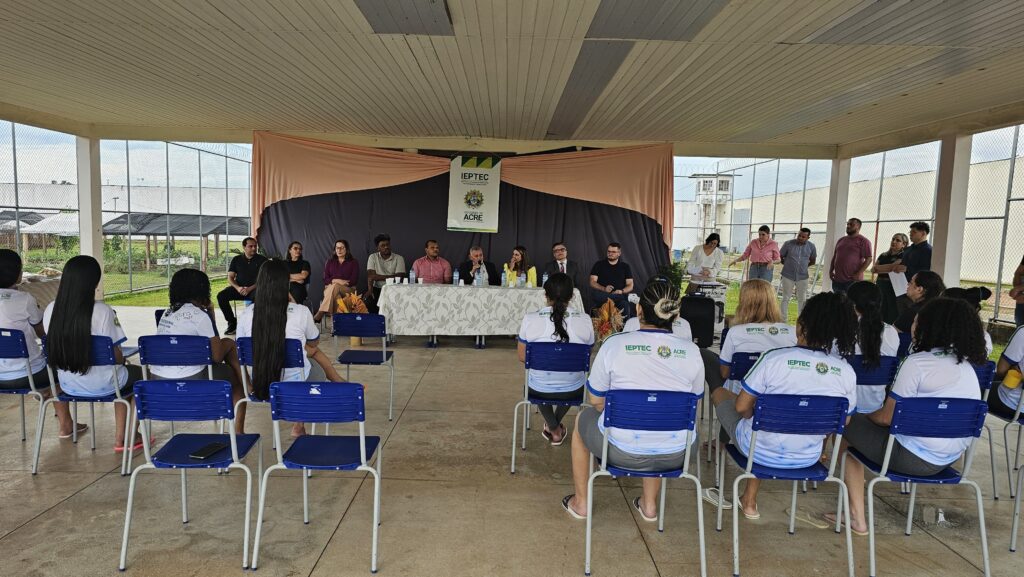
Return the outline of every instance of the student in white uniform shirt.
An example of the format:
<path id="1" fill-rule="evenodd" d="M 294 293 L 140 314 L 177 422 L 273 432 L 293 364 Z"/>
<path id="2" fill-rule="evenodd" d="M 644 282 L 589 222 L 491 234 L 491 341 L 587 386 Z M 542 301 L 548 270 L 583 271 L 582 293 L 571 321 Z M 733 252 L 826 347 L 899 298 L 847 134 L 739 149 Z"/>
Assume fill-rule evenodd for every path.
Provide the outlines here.
<path id="1" fill-rule="evenodd" d="M 712 400 L 723 431 L 731 438 L 742 454 L 750 456 L 750 441 L 752 434 L 752 416 L 758 396 L 786 394 L 846 397 L 851 415 L 856 409 L 856 378 L 852 368 L 843 358 L 830 354 L 834 346 L 843 356 L 853 354 L 857 322 L 852 303 L 842 295 L 826 291 L 808 300 L 797 321 L 797 345 L 764 352 L 742 381 L 742 389 L 738 396 L 723 387 L 712 392 Z M 794 435 L 762 432 L 758 434 L 755 458 L 757 463 L 775 468 L 804 468 L 819 461 L 825 436 Z M 739 501 L 744 516 L 749 519 L 760 519 L 756 501 L 760 480 L 748 479 Z"/>
<path id="2" fill-rule="evenodd" d="M 572 462 L 575 493 L 562 499 L 562 507 L 575 518 L 582 519 L 586 516 L 587 488 L 591 454 L 601 455 L 604 431 L 602 422 L 605 396 L 610 389 L 654 390 L 675 391 L 703 394 L 704 369 L 696 345 L 673 335 L 669 330 L 679 313 L 680 297 L 678 288 L 669 283 L 659 281 L 647 285 L 641 297 L 641 329 L 635 332 L 615 334 L 605 341 L 593 362 L 587 386 L 590 396 L 591 406 L 584 407 L 578 415 L 572 441 Z M 614 429 L 609 434 L 608 462 L 613 465 L 638 470 L 661 470 L 681 467 L 687 445 L 694 441 L 697 432 L 690 430 L 664 432 L 642 431 L 622 431 Z M 657 521 L 657 499 L 661 482 L 660 478 L 643 478 L 642 496 L 634 499 L 633 504 L 643 519 L 649 521 Z"/>
<path id="3" fill-rule="evenodd" d="M 877 284 L 866 281 L 857 281 L 847 289 L 846 296 L 853 302 L 858 319 L 857 343 L 855 349 L 855 354 L 862 355 L 862 365 L 866 368 L 878 367 L 881 356 L 896 357 L 899 346 L 899 332 L 891 325 L 884 323 L 881 316 L 882 294 Z M 882 407 L 886 393 L 886 385 L 873 386 L 857 385 L 857 413 L 871 413 Z"/>
<path id="4" fill-rule="evenodd" d="M 114 311 L 104 303 L 95 301 L 95 293 L 101 278 L 101 267 L 92 256 L 80 255 L 69 259 L 64 267 L 61 281 L 56 298 L 46 309 L 43 316 L 43 323 L 47 333 L 48 362 L 56 371 L 60 389 L 69 394 L 86 397 L 100 397 L 113 394 L 115 377 L 123 396 L 130 394 L 131 386 L 142 377 L 141 367 L 126 364 L 120 346 L 127 340 Z M 116 365 L 91 367 L 91 336 L 106 336 L 112 339 Z M 115 452 L 122 452 L 127 424 L 127 411 L 123 404 L 115 403 Z M 141 436 L 135 434 L 134 449 L 142 448 Z"/>
<path id="5" fill-rule="evenodd" d="M 594 345 L 593 324 L 589 316 L 567 306 L 573 295 L 573 282 L 566 273 L 554 273 L 543 286 L 547 305 L 538 311 L 529 313 L 523 319 L 518 337 L 518 357 L 521 362 L 525 362 L 526 344 L 530 342 L 556 342 Z M 582 399 L 584 393 L 585 373 L 568 373 L 552 372 L 530 369 L 528 377 L 529 396 L 552 400 L 571 400 Z M 567 432 L 562 420 L 570 407 L 541 405 L 539 410 L 545 421 L 541 434 L 554 446 L 561 446 Z"/>
<path id="6" fill-rule="evenodd" d="M 986 287 L 980 286 L 965 289 L 960 287 L 954 287 L 948 288 L 943 291 L 942 296 L 964 300 L 978 313 L 980 319 L 981 303 L 988 300 L 992 295 L 992 291 Z M 993 348 L 991 336 L 986 330 L 983 334 L 985 340 L 986 354 L 991 355 Z M 984 330 L 984 321 L 981 322 Z"/>
<path id="7" fill-rule="evenodd" d="M 982 326 L 977 313 L 961 300 L 940 297 L 929 302 L 918 312 L 911 331 L 916 352 L 904 359 L 899 368 L 891 391 L 882 408 L 872 413 L 855 415 L 844 432 L 843 444 L 856 449 L 877 464 L 883 461 L 896 399 L 941 397 L 950 398 L 980 399 L 979 383 L 972 364 L 980 364 L 986 361 Z M 938 473 L 960 458 L 970 444 L 971 438 L 955 439 L 915 437 L 897 435 L 889 465 L 892 471 L 909 475 L 929 476 Z M 867 533 L 864 504 L 864 468 L 857 460 L 847 457 L 845 476 L 850 501 L 851 531 L 862 535 Z M 834 523 L 834 513 L 825 518 Z"/>
<path id="8" fill-rule="evenodd" d="M 209 279 L 205 273 L 197 269 L 186 268 L 178 271 L 172 277 L 169 288 L 170 307 L 164 311 L 158 325 L 157 335 L 181 335 L 206 337 L 210 339 L 213 379 L 231 382 L 234 402 L 242 398 L 243 392 L 240 368 L 235 341 L 217 336 L 212 319 L 211 289 Z M 167 380 L 204 380 L 208 378 L 207 366 L 165 366 L 155 365 L 149 368 L 152 378 Z M 236 434 L 244 434 L 245 404 L 241 404 L 235 416 Z"/>
<path id="9" fill-rule="evenodd" d="M 759 279 L 745 281 L 741 286 L 738 306 L 732 321 L 718 360 L 719 367 L 707 366 L 709 391 L 712 392 L 722 385 L 735 395 L 740 393 L 740 384 L 738 380 L 730 378 L 732 361 L 735 353 L 762 353 L 771 349 L 797 345 L 796 328 L 785 323 L 774 290 L 769 282 Z M 714 359 L 709 355 L 705 355 L 710 360 Z"/>
<path id="10" fill-rule="evenodd" d="M 32 295 L 16 289 L 22 278 L 23 267 L 21 258 L 15 251 L 8 249 L 0 249 L 0 288 L 0 320 L 0 328 L 21 331 L 24 335 L 29 358 L 29 366 L 35 388 L 48 397 L 50 393 L 46 391 L 51 385 L 46 365 L 46 360 L 36 339 L 45 335 L 43 328 L 43 315 Z M 0 390 L 27 389 L 30 385 L 23 359 L 0 359 Z M 59 438 L 72 438 L 72 422 L 67 402 L 58 402 L 53 404 L 59 423 Z M 81 434 L 88 430 L 88 425 L 78 424 L 78 433 Z"/>
<path id="11" fill-rule="evenodd" d="M 271 383 L 280 381 L 343 382 L 328 358 L 318 347 L 320 332 L 308 308 L 292 302 L 289 292 L 289 274 L 286 262 L 274 258 L 261 266 L 256 280 L 256 298 L 253 304 L 244 309 L 238 320 L 237 337 L 252 337 L 253 353 L 252 383 L 254 396 L 260 399 L 269 399 L 269 388 Z M 304 367 L 284 369 L 285 339 L 296 339 L 304 343 Z M 297 437 L 305 434 L 304 423 L 294 423 L 292 436 Z"/>

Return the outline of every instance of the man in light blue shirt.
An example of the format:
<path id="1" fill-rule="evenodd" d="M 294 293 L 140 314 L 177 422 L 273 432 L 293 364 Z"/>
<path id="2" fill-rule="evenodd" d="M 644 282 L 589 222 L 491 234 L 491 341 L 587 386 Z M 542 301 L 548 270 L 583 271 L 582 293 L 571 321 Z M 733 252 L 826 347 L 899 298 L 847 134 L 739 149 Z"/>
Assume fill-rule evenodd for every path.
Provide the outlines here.
<path id="1" fill-rule="evenodd" d="M 781 274 L 782 310 L 784 317 L 788 317 L 788 307 L 790 299 L 795 289 L 798 311 L 798 315 L 803 309 L 806 301 L 809 275 L 809 267 L 816 263 L 816 246 L 808 240 L 811 233 L 809 228 L 801 228 L 796 239 L 792 239 L 784 243 L 780 251 L 783 267 Z"/>

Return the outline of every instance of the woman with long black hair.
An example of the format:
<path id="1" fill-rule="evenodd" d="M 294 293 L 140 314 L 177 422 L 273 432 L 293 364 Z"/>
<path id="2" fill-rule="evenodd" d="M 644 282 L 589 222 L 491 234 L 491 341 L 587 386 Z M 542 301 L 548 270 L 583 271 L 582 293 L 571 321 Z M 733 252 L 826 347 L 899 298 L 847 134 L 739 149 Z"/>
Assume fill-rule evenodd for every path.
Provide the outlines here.
<path id="1" fill-rule="evenodd" d="M 304 304 L 308 295 L 308 287 L 311 271 L 310 263 L 303 258 L 303 246 L 301 242 L 297 241 L 292 241 L 289 245 L 286 258 L 289 274 L 289 291 L 294 302 L 298 304 Z"/>
<path id="2" fill-rule="evenodd" d="M 528 313 L 524 318 L 519 332 L 518 355 L 521 362 L 525 361 L 526 342 L 550 342 L 577 343 L 590 345 L 594 343 L 593 324 L 588 316 L 568 306 L 573 294 L 573 283 L 569 276 L 562 272 L 550 276 L 544 287 L 547 306 L 535 312 Z M 586 378 L 584 373 L 560 373 L 529 369 L 528 384 L 531 396 L 554 400 L 582 399 Z M 546 421 L 541 434 L 554 446 L 560 446 L 566 437 L 566 428 L 561 422 L 570 407 L 541 405 L 538 409 Z"/>
<path id="3" fill-rule="evenodd" d="M 260 268 L 256 284 L 256 298 L 252 306 L 246 307 L 238 321 L 238 337 L 252 337 L 254 364 L 252 378 L 253 394 L 260 399 L 268 400 L 270 383 L 281 381 L 343 381 L 331 364 L 330 360 L 318 347 L 320 332 L 309 310 L 304 306 L 290 302 L 288 265 L 284 260 L 272 259 Z M 285 339 L 296 339 L 304 343 L 304 367 L 284 369 Z M 295 423 L 292 435 L 297 437 L 306 433 L 303 423 Z"/>
<path id="4" fill-rule="evenodd" d="M 867 281 L 857 281 L 848 288 L 846 295 L 853 302 L 858 320 L 855 354 L 861 355 L 863 367 L 872 368 L 879 366 L 881 356 L 896 357 L 899 346 L 899 334 L 893 326 L 884 323 L 881 315 L 882 291 L 878 285 Z M 870 413 L 882 407 L 885 397 L 885 386 L 866 386 L 862 385 L 857 387 L 857 413 Z"/>
<path id="5" fill-rule="evenodd" d="M 898 331 L 909 333 L 915 317 L 922 308 L 930 301 L 941 296 L 946 287 L 940 276 L 934 271 L 920 271 L 913 276 L 908 284 L 906 295 L 911 302 L 910 306 L 902 312 L 893 324 Z"/>
<path id="6" fill-rule="evenodd" d="M 114 393 L 113 384 L 115 376 L 123 395 L 127 395 L 134 383 L 142 377 L 141 367 L 126 364 L 120 347 L 127 339 L 112 308 L 102 302 L 95 302 L 95 293 L 102 275 L 99 263 L 92 256 L 80 255 L 70 259 L 65 265 L 56 299 L 44 310 L 43 321 L 47 335 L 47 350 L 48 362 L 56 371 L 60 389 L 68 394 L 86 397 L 103 397 Z M 91 340 L 93 335 L 111 337 L 116 365 L 91 367 Z M 114 403 L 115 423 L 115 452 L 123 452 L 128 412 L 122 403 Z M 134 448 L 141 448 L 141 438 L 136 434 Z"/>

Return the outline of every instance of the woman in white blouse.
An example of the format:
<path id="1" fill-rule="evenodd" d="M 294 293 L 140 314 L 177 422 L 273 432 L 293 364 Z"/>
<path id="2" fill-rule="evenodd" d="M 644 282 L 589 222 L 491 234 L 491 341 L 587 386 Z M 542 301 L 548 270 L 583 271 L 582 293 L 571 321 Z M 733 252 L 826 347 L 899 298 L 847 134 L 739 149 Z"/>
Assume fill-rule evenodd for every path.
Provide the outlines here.
<path id="1" fill-rule="evenodd" d="M 694 277 L 699 277 L 705 280 L 714 280 L 717 276 L 721 269 L 723 260 L 723 252 L 718 248 L 720 243 L 720 237 L 718 233 L 711 233 L 706 239 L 704 245 L 699 245 L 694 247 L 687 265 L 687 272 Z"/>

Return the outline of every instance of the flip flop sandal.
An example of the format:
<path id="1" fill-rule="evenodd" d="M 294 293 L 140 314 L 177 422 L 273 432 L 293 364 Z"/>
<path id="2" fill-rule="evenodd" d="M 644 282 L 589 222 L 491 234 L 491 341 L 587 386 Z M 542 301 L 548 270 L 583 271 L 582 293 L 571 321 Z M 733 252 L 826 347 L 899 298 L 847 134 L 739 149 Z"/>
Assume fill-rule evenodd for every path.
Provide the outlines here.
<path id="1" fill-rule="evenodd" d="M 567 437 L 567 430 L 564 425 L 560 425 L 560 429 L 562 430 L 562 434 L 558 441 L 556 442 L 552 433 L 549 433 L 550 437 L 549 439 L 552 446 L 561 446 L 564 442 Z"/>
<path id="2" fill-rule="evenodd" d="M 755 511 L 755 513 L 751 514 L 747 513 L 741 506 L 740 510 L 744 517 L 749 520 L 759 520 L 761 517 L 759 511 Z"/>
<path id="3" fill-rule="evenodd" d="M 640 498 L 638 497 L 633 500 L 633 506 L 637 511 L 643 520 L 649 522 L 657 522 L 657 516 L 649 517 L 644 513 L 642 508 L 640 504 Z"/>
<path id="4" fill-rule="evenodd" d="M 138 440 L 132 447 L 132 451 L 137 451 L 143 449 L 144 445 L 142 440 Z M 125 449 L 123 446 L 114 446 L 114 453 L 123 453 Z M 155 437 L 151 437 L 149 441 L 151 446 L 152 446 L 155 441 Z"/>
<path id="5" fill-rule="evenodd" d="M 551 432 L 547 429 L 545 424 L 545 427 L 541 429 L 540 433 L 544 439 L 548 441 L 548 442 L 552 442 L 552 436 Z"/>
<path id="6" fill-rule="evenodd" d="M 82 423 L 76 424 L 78 435 L 81 435 L 88 431 L 89 429 L 88 425 Z M 73 433 L 69 433 L 67 434 L 59 434 L 57 438 L 64 439 L 70 439 L 73 437 Z"/>
<path id="7" fill-rule="evenodd" d="M 573 510 L 569 503 L 576 494 L 571 494 L 566 496 L 562 500 L 562 507 L 574 518 L 580 520 L 586 520 L 586 517 L 580 515 Z"/>
<path id="8" fill-rule="evenodd" d="M 859 536 L 868 536 L 869 532 L 867 531 L 858 531 L 850 527 L 849 529 L 852 534 Z M 829 523 L 829 526 L 835 527 L 835 519 L 829 519 L 827 516 L 831 514 L 826 514 L 822 516 L 824 520 Z M 840 519 L 840 526 L 841 528 L 846 526 L 845 519 Z"/>
<path id="9" fill-rule="evenodd" d="M 830 523 L 822 517 L 820 518 L 813 516 L 805 509 L 798 507 L 796 512 L 795 519 L 818 529 L 825 529 L 829 527 Z M 789 516 L 791 512 L 791 509 L 787 508 L 784 512 Z M 834 526 L 834 522 L 830 525 Z"/>
<path id="10" fill-rule="evenodd" d="M 710 504 L 716 507 L 718 506 L 720 496 L 719 495 L 720 492 L 718 488 L 712 487 L 703 489 L 703 499 Z M 722 503 L 722 510 L 732 510 L 732 503 L 728 500 L 724 500 Z"/>

